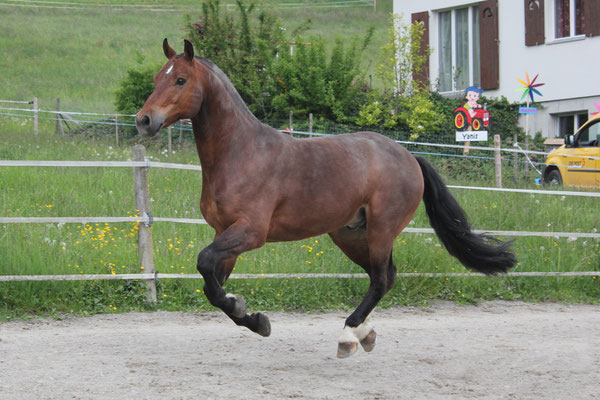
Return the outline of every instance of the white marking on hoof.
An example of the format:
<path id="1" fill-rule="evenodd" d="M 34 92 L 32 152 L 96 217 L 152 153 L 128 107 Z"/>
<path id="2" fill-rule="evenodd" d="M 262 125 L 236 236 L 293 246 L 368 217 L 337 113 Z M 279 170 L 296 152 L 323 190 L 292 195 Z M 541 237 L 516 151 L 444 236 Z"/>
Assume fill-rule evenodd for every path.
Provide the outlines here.
<path id="1" fill-rule="evenodd" d="M 233 316 L 239 318 L 243 318 L 246 314 L 246 304 L 244 299 L 242 298 L 238 298 L 233 294 L 230 293 L 225 295 L 227 298 L 231 298 L 235 300 L 235 303 L 234 308 L 231 314 Z"/>
<path id="2" fill-rule="evenodd" d="M 354 332 L 359 341 L 361 341 L 367 337 L 373 330 L 373 326 L 370 323 L 369 319 L 367 318 L 362 324 L 355 328 L 354 327 Z"/>
<path id="3" fill-rule="evenodd" d="M 372 351 L 375 345 L 376 339 L 376 334 L 370 322 L 370 317 L 369 315 L 362 324 L 356 327 L 345 326 L 338 340 L 338 357 L 343 358 L 350 356 L 357 350 L 359 342 L 366 352 Z"/>
<path id="4" fill-rule="evenodd" d="M 338 347 L 337 358 L 345 358 L 355 353 L 358 347 L 359 340 L 356 336 L 355 331 L 356 328 L 352 328 L 346 325 L 343 330 L 341 335 L 338 340 Z"/>

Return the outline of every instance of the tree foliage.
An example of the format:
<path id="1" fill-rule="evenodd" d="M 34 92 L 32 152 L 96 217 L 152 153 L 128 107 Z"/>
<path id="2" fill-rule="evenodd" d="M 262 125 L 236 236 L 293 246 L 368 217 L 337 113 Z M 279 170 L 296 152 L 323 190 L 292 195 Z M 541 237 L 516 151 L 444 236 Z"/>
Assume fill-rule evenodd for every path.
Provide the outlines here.
<path id="1" fill-rule="evenodd" d="M 138 69 L 132 67 L 128 69 L 126 77 L 121 80 L 120 85 L 115 94 L 115 106 L 119 113 L 126 114 L 135 114 L 141 109 L 145 102 L 152 92 L 154 88 L 153 76 L 160 68 L 160 66 L 145 66 Z"/>
<path id="2" fill-rule="evenodd" d="M 282 117 L 292 110 L 300 115 L 311 112 L 340 121 L 348 120 L 348 115 L 357 111 L 361 85 L 360 58 L 372 35 L 372 28 L 362 41 L 354 39 L 347 48 L 341 39 L 337 40 L 328 57 L 327 44 L 322 38 L 310 37 L 311 45 L 298 44 L 291 55 L 289 42 L 306 43 L 299 35 L 307 28 L 308 23 L 303 24 L 288 37 L 281 27 L 281 20 L 265 4 L 244 0 L 236 0 L 236 14 L 225 12 L 219 0 L 205 0 L 202 6 L 202 15 L 197 23 L 188 19 L 186 30 L 199 55 L 209 59 L 219 66 L 229 77 L 248 106 L 259 118 Z"/>
<path id="3" fill-rule="evenodd" d="M 205 0 L 202 4 L 202 13 L 198 22 L 192 22 L 189 16 L 186 25 L 187 36 L 193 44 L 197 55 L 209 59 L 221 68 L 228 76 L 248 106 L 259 118 L 271 115 L 273 111 L 271 106 L 273 94 L 277 91 L 274 69 L 277 54 L 286 47 L 284 34 L 280 18 L 273 14 L 270 8 L 256 2 L 250 2 L 243 0 L 236 0 L 236 14 L 228 13 L 219 0 Z"/>
<path id="4" fill-rule="evenodd" d="M 391 17 L 391 27 L 388 33 L 388 42 L 381 48 L 382 52 L 380 63 L 377 67 L 377 74 L 383 81 L 387 89 L 392 91 L 396 95 L 409 95 L 428 89 L 422 85 L 424 84 L 417 81 L 413 80 L 413 76 L 420 74 L 423 70 L 428 59 L 430 49 L 428 49 L 424 55 L 421 51 L 420 44 L 424 34 L 424 30 L 423 25 L 418 23 L 410 24 L 403 22 L 403 16 L 394 13 Z"/>
<path id="5" fill-rule="evenodd" d="M 361 70 L 361 56 L 372 36 L 373 29 L 370 29 L 362 40 L 355 38 L 346 46 L 343 40 L 337 39 L 330 55 L 327 54 L 325 40 L 313 36 L 307 44 L 302 39 L 298 39 L 294 51 L 280 53 L 276 68 L 279 93 L 275 96 L 274 103 L 275 108 L 281 111 L 292 109 L 301 116 L 311 113 L 340 122 L 350 121 L 364 99 L 364 74 Z"/>
<path id="6" fill-rule="evenodd" d="M 421 24 L 406 24 L 400 15 L 392 15 L 388 43 L 382 47 L 383 58 L 377 68 L 378 75 L 385 84 L 385 89 L 373 94 L 370 101 L 361 105 L 357 122 L 360 126 L 383 126 L 388 129 L 411 131 L 411 140 L 416 140 L 421 134 L 436 133 L 443 128 L 444 118 L 438 111 L 430 93 L 424 85 L 414 80 L 413 76 L 418 75 L 424 67 L 427 56 L 420 53 L 420 44 L 424 32 Z"/>

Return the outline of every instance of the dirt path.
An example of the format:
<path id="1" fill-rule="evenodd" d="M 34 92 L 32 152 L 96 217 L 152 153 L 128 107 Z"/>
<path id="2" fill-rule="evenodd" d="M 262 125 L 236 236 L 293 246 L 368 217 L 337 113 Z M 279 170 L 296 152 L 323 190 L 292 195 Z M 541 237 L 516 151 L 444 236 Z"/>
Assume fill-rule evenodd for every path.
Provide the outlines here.
<path id="1" fill-rule="evenodd" d="M 360 351 L 349 359 L 340 360 L 335 357 L 337 342 L 346 312 L 317 314 L 269 313 L 273 328 L 272 337 L 263 338 L 237 327 L 222 314 L 135 313 L 54 320 L 0 323 L 0 399 L 283 399 L 287 398 L 350 399 L 600 399 L 600 307 L 492 302 L 473 307 L 442 303 L 426 309 L 400 308 L 376 311 L 373 320 L 379 335 L 377 347 L 371 354 Z"/>

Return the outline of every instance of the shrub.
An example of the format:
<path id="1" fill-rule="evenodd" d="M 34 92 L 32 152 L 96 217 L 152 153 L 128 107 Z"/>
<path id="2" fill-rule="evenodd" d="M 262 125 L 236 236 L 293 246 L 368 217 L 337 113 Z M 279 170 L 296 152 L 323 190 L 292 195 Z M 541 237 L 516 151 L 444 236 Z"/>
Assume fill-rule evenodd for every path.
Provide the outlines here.
<path id="1" fill-rule="evenodd" d="M 257 2 L 249 3 L 243 0 L 236 0 L 237 8 L 237 16 L 224 14 L 219 0 L 205 0 L 202 4 L 202 14 L 198 22 L 194 22 L 188 17 L 186 24 L 187 36 L 194 46 L 197 55 L 209 59 L 221 68 L 228 76 L 252 112 L 261 119 L 272 115 L 272 98 L 277 89 L 273 71 L 273 67 L 277 54 L 284 46 L 285 40 L 280 18 L 273 14 L 270 8 L 263 5 L 257 8 Z"/>
<path id="2" fill-rule="evenodd" d="M 335 121 L 342 122 L 353 120 L 362 102 L 366 99 L 364 88 L 364 73 L 361 72 L 360 65 L 362 53 L 371 40 L 373 29 L 372 27 L 361 41 L 356 36 L 347 48 L 341 39 L 337 39 L 330 56 L 327 55 L 325 40 L 316 37 L 312 37 L 309 44 L 304 43 L 304 39 L 298 38 L 294 53 L 286 51 L 280 53 L 275 69 L 279 92 L 273 100 L 273 105 L 280 115 L 287 113 L 291 108 L 298 116 L 304 116 L 312 113 Z"/>
<path id="3" fill-rule="evenodd" d="M 151 94 L 154 88 L 153 76 L 161 67 L 156 65 L 154 66 L 146 66 L 139 69 L 131 68 L 127 70 L 127 75 L 121 82 L 115 94 L 115 105 L 119 113 L 124 114 L 135 114 L 141 109 L 147 99 Z"/>

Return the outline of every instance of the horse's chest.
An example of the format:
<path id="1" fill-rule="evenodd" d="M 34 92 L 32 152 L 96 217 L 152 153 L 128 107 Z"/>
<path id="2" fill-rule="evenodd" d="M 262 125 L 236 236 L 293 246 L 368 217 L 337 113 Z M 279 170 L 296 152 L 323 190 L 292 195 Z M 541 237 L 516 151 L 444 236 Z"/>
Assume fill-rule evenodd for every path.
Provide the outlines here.
<path id="1" fill-rule="evenodd" d="M 233 223 L 234 219 L 231 210 L 231 206 L 229 201 L 227 201 L 227 197 L 220 193 L 212 193 L 208 191 L 203 191 L 200 206 L 203 217 L 209 225 L 218 230 L 223 230 Z"/>

